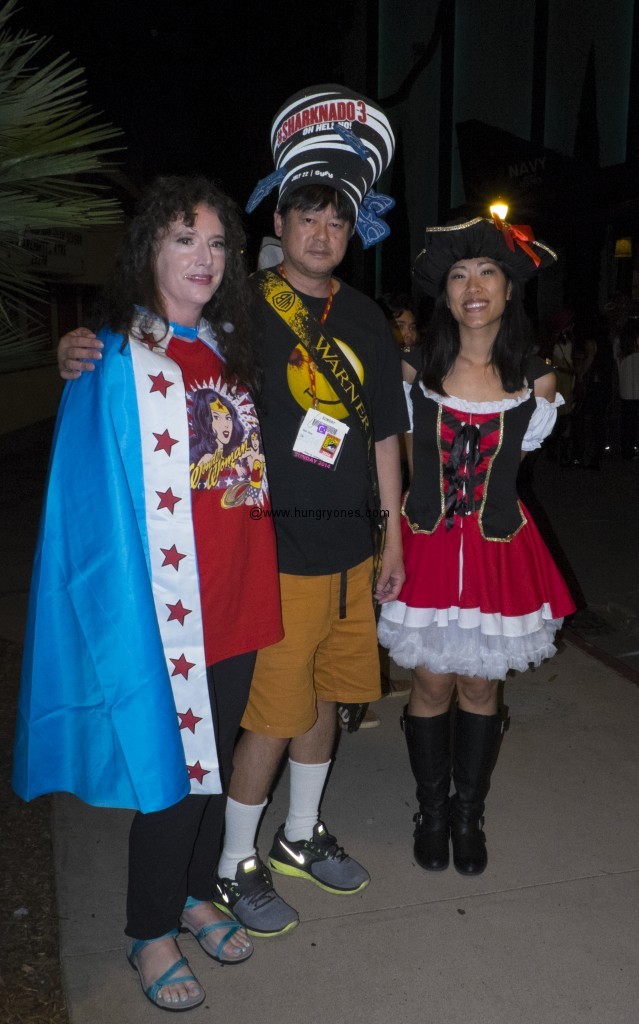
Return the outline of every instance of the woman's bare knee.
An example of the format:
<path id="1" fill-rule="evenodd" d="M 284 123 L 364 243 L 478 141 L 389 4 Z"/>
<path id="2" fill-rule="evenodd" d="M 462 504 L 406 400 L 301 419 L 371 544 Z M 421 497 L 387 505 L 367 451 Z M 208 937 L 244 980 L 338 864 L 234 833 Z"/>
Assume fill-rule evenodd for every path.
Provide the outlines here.
<path id="1" fill-rule="evenodd" d="M 482 714 L 494 714 L 497 710 L 498 682 L 479 677 L 460 677 L 458 681 L 458 699 L 460 708 L 471 713 Z"/>
<path id="2" fill-rule="evenodd" d="M 444 713 L 448 710 L 457 677 L 453 673 L 443 674 L 434 674 L 420 667 L 414 670 L 412 686 L 409 702 L 409 713 L 429 717 Z"/>

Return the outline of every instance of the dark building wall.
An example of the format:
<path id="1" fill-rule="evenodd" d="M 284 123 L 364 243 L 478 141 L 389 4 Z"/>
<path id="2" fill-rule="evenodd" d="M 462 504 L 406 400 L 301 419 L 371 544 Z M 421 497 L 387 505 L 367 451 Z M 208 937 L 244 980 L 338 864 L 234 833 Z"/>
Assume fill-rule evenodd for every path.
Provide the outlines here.
<path id="1" fill-rule="evenodd" d="M 573 0 L 555 0 L 547 5 L 548 21 L 545 87 L 544 138 L 537 141 L 561 154 L 573 155 L 578 116 L 589 55 L 593 47 L 597 86 L 597 116 L 602 167 L 625 160 L 634 0 L 587 0 L 576 5 Z M 455 9 L 453 124 L 475 119 L 530 141 L 533 97 L 536 4 L 527 0 L 482 0 L 481 5 L 467 0 L 456 0 Z M 443 133 L 439 113 L 442 51 L 441 46 L 398 102 L 389 111 L 402 131 L 406 174 L 406 196 L 412 217 L 411 245 L 414 252 L 419 249 L 423 225 L 437 221 L 440 184 L 438 177 L 440 139 Z M 442 3 L 431 0 L 402 0 L 400 19 L 396 1 L 380 0 L 379 63 L 380 96 L 394 97 L 411 73 L 432 35 Z M 467 200 L 456 137 L 453 133 L 451 206 L 458 207 Z"/>
<path id="2" fill-rule="evenodd" d="M 625 161 L 629 119 L 630 90 L 634 0 L 535 0 L 482 0 L 481 5 L 467 0 L 403 0 L 400 19 L 396 2 L 380 0 L 379 51 L 380 95 L 391 101 L 387 107 L 401 134 L 404 192 L 409 224 L 409 248 L 413 257 L 421 247 L 424 227 L 446 217 L 442 196 L 455 211 L 484 213 L 495 189 L 512 199 L 509 220 L 529 223 L 562 250 L 599 247 L 584 267 L 576 267 L 563 279 L 550 280 L 540 294 L 541 306 L 557 305 L 565 282 L 574 301 L 602 301 L 611 275 L 599 272 L 610 250 L 609 208 L 600 196 L 597 160 L 602 168 Z M 452 111 L 442 111 L 442 84 L 453 65 Z M 478 141 L 470 150 L 466 131 L 465 152 L 461 153 L 462 126 L 474 123 Z M 450 16 L 454 12 L 454 35 L 447 40 L 441 29 L 442 15 Z M 450 160 L 442 159 L 442 145 L 448 147 L 446 128 L 453 130 Z M 581 219 L 584 243 L 574 237 Z M 499 142 L 500 131 L 509 139 L 507 151 Z M 589 218 L 597 222 L 594 232 L 585 224 Z M 441 123 L 449 115 L 453 125 Z M 427 60 L 423 57 L 435 39 Z"/>

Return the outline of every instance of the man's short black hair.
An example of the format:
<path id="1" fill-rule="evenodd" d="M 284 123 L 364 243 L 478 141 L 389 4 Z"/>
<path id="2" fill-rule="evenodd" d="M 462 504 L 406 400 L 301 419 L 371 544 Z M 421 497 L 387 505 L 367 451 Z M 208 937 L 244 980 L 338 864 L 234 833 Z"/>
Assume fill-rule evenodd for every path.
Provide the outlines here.
<path id="1" fill-rule="evenodd" d="M 338 218 L 347 222 L 354 228 L 355 220 L 353 207 L 344 194 L 328 186 L 319 184 L 309 184 L 298 188 L 288 194 L 278 208 L 278 212 L 284 219 L 290 210 L 309 211 L 321 211 L 332 205 Z"/>

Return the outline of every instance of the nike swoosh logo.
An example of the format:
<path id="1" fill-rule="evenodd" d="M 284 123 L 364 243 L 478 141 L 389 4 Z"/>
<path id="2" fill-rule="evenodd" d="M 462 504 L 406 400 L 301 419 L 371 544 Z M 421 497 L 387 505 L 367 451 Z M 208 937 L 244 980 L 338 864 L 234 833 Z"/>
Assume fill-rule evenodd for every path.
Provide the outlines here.
<path id="1" fill-rule="evenodd" d="M 305 862 L 305 857 L 303 853 L 298 853 L 296 852 L 286 845 L 287 844 L 280 839 L 280 844 L 283 849 L 287 852 L 289 856 L 293 858 L 299 865 L 303 865 Z"/>

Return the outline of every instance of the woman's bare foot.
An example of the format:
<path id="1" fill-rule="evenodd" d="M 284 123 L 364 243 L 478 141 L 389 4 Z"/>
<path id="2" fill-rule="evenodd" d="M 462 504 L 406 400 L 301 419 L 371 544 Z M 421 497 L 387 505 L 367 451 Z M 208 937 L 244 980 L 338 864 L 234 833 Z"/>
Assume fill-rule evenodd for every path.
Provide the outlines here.
<path id="1" fill-rule="evenodd" d="M 181 958 L 181 953 L 173 935 L 168 935 L 140 946 L 132 961 L 137 969 L 145 992 Z M 172 1006 L 203 998 L 205 992 L 194 978 L 192 981 L 169 983 L 163 986 L 152 1001 L 160 1005 Z M 186 964 L 184 968 L 175 972 L 177 978 L 191 972 Z"/>
<path id="2" fill-rule="evenodd" d="M 202 928 L 219 923 L 230 925 L 234 923 L 209 901 L 196 902 L 185 908 L 181 916 L 181 923 L 195 934 Z M 248 951 L 252 949 L 252 942 L 244 928 L 240 928 L 231 935 L 223 944 L 220 953 L 226 960 L 247 958 Z M 202 946 L 208 954 L 213 955 L 211 951 L 216 949 L 224 933 L 222 928 L 212 930 L 208 946 Z"/>

